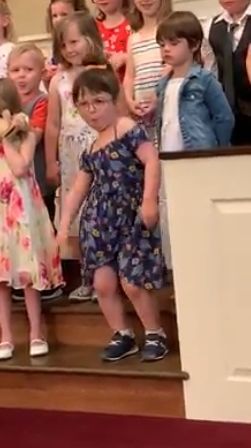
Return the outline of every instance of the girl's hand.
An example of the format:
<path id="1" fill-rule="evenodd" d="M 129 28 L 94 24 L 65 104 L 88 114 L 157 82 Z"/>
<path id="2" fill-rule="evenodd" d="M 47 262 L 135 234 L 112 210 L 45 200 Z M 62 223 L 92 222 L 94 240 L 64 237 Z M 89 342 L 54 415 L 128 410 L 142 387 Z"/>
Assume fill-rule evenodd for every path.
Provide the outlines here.
<path id="1" fill-rule="evenodd" d="M 16 131 L 27 132 L 28 132 L 29 128 L 29 120 L 28 116 L 23 113 L 19 113 L 12 116 L 12 125 L 15 129 Z"/>
<path id="2" fill-rule="evenodd" d="M 47 166 L 46 175 L 46 176 L 48 183 L 57 187 L 60 185 L 60 174 L 58 162 L 53 162 L 55 163 L 51 163 Z"/>
<path id="3" fill-rule="evenodd" d="M 129 108 L 132 114 L 139 118 L 144 117 L 151 114 L 156 110 L 157 100 L 156 98 L 152 98 L 150 99 L 149 99 L 138 101 L 133 100 L 128 103 Z"/>
<path id="4" fill-rule="evenodd" d="M 118 70 L 125 65 L 126 61 L 126 57 L 124 53 L 120 52 L 118 53 L 111 53 L 109 56 L 109 61 L 114 69 L 115 70 L 117 71 Z"/>
<path id="5" fill-rule="evenodd" d="M 58 232 L 56 237 L 57 243 L 59 246 L 60 247 L 66 243 L 68 238 L 68 228 L 65 227 L 60 225 Z"/>
<path id="6" fill-rule="evenodd" d="M 56 74 L 58 70 L 58 66 L 47 62 L 45 66 L 45 69 L 43 73 L 42 80 L 47 84 L 51 81 L 52 77 Z"/>
<path id="7" fill-rule="evenodd" d="M 146 199 L 144 199 L 141 206 L 140 213 L 141 217 L 145 225 L 148 229 L 154 228 L 158 222 L 159 218 L 159 209 L 158 204 L 156 200 Z"/>

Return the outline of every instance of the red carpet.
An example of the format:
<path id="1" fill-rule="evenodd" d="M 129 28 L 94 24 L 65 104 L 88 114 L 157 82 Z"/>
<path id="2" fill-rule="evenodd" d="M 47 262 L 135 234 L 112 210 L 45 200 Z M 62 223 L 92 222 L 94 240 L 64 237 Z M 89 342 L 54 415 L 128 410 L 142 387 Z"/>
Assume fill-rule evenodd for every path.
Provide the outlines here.
<path id="1" fill-rule="evenodd" d="M 15 410 L 0 409 L 0 445 L 4 448 L 127 448 L 251 448 L 251 425 L 198 422 L 183 420 L 156 418 L 130 417 L 90 414 Z"/>

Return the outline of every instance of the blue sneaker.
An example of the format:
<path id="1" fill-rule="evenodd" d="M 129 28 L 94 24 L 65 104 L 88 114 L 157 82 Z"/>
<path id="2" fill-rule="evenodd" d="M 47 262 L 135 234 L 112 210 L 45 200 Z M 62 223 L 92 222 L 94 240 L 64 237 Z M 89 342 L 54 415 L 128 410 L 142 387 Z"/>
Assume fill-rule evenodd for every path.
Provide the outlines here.
<path id="1" fill-rule="evenodd" d="M 144 346 L 141 353 L 141 360 L 146 362 L 155 361 L 163 359 L 168 352 L 167 342 L 166 337 L 160 336 L 162 335 L 152 333 L 152 334 L 147 335 L 146 338 Z"/>
<path id="2" fill-rule="evenodd" d="M 126 357 L 134 354 L 140 351 L 135 342 L 135 338 L 127 335 L 122 335 L 118 332 L 116 332 L 107 346 L 104 350 L 101 356 L 103 361 L 116 361 Z"/>

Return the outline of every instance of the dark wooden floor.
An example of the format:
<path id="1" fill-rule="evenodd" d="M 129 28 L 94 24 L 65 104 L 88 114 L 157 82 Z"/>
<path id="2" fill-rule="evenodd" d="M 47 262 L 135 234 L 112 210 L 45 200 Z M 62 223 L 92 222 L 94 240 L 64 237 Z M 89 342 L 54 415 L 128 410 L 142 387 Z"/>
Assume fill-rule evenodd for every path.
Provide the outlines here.
<path id="1" fill-rule="evenodd" d="M 141 363 L 139 354 L 115 363 L 103 363 L 99 355 L 111 334 L 97 304 L 91 302 L 74 304 L 69 302 L 66 296 L 51 304 L 43 305 L 44 328 L 50 343 L 50 354 L 42 358 L 30 359 L 28 352 L 28 328 L 24 305 L 15 305 L 13 319 L 16 348 L 13 360 L 0 362 L 0 407 L 12 407 L 85 411 L 125 414 L 184 417 L 183 381 L 188 380 L 188 374 L 181 371 L 175 307 L 172 288 L 165 289 L 154 295 L 160 306 L 163 324 L 168 336 L 171 351 L 163 361 L 152 363 Z M 142 327 L 129 302 L 125 299 L 125 305 L 137 337 L 138 344 L 142 342 Z"/>

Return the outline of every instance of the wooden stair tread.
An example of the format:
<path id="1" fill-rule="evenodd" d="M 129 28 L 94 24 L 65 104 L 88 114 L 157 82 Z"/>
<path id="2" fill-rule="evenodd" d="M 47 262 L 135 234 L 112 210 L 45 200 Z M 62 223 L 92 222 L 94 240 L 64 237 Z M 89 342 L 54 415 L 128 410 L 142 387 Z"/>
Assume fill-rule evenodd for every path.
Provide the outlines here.
<path id="1" fill-rule="evenodd" d="M 69 296 L 65 295 L 52 302 L 48 301 L 48 303 L 43 303 L 43 310 L 45 313 L 56 314 L 101 314 L 99 306 L 96 302 L 88 301 L 78 303 L 69 301 L 68 297 Z M 162 312 L 165 311 L 176 315 L 175 305 L 175 301 L 173 298 L 173 289 L 169 287 L 153 293 L 154 299 L 156 298 L 159 302 L 160 309 Z M 22 312 L 25 310 L 25 306 L 23 302 L 19 303 L 14 303 L 13 310 L 15 312 Z M 125 304 L 127 312 L 132 312 L 133 308 L 129 301 L 125 297 Z"/>
<path id="2" fill-rule="evenodd" d="M 13 359 L 6 361 L 1 361 L 0 366 L 0 372 L 6 371 L 21 372 L 31 372 L 81 374 L 89 375 L 91 374 L 103 376 L 132 377 L 185 380 L 188 379 L 188 374 L 182 371 L 180 365 L 180 360 L 178 352 L 174 352 L 167 355 L 163 360 L 152 363 L 141 363 L 138 355 L 126 358 L 118 362 L 108 363 L 103 362 L 100 357 L 101 348 L 96 346 L 82 346 L 64 345 L 52 346 L 49 356 L 37 358 L 29 358 L 27 345 L 17 346 Z"/>

